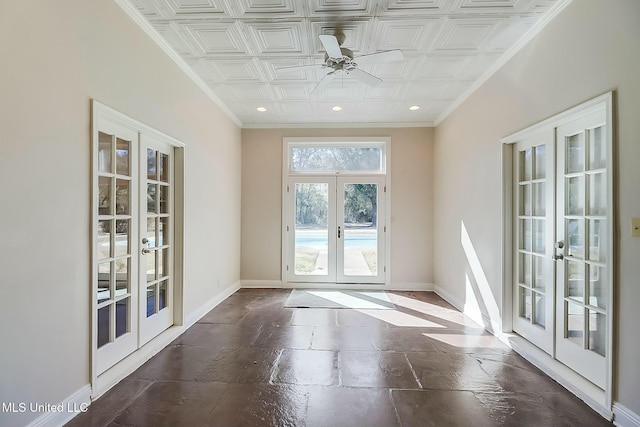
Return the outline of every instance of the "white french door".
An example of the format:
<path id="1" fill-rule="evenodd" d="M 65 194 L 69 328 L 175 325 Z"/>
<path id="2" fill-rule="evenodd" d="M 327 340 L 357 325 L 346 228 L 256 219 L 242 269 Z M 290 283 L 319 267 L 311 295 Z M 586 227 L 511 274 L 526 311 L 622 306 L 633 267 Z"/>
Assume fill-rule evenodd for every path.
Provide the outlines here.
<path id="1" fill-rule="evenodd" d="M 144 172 L 141 178 L 141 194 L 145 196 L 139 201 L 145 212 L 139 216 L 140 222 L 142 248 L 140 252 L 142 267 L 139 275 L 140 291 L 140 346 L 173 324 L 173 278 L 172 274 L 173 256 L 172 232 L 173 228 L 173 208 L 174 186 L 173 168 L 174 159 L 172 146 L 143 135 L 141 147 L 141 168 Z"/>
<path id="2" fill-rule="evenodd" d="M 558 204 L 556 224 L 557 248 L 556 279 L 558 283 L 556 333 L 556 358 L 566 364 L 601 388 L 605 386 L 607 369 L 608 325 L 611 320 L 607 310 L 610 299 L 610 281 L 611 259 L 609 248 L 612 235 L 610 225 L 610 201 L 608 157 L 609 143 L 607 136 L 605 111 L 598 111 L 557 128 L 557 190 Z"/>
<path id="3" fill-rule="evenodd" d="M 287 189 L 286 238 L 287 245 L 286 276 L 288 282 L 315 282 L 348 284 L 385 283 L 385 196 L 385 176 L 300 176 L 289 178 Z"/>
<path id="4" fill-rule="evenodd" d="M 527 132 L 515 143 L 513 153 L 513 268 L 513 330 L 600 388 L 605 390 L 610 379 L 612 264 L 612 232 L 611 135 L 608 122 L 610 115 L 606 102 L 573 114 L 567 114 L 555 126 L 537 127 L 541 130 Z"/>
<path id="5" fill-rule="evenodd" d="M 94 123 L 94 181 L 95 231 L 93 257 L 95 298 L 93 303 L 94 313 L 93 345 L 95 350 L 95 371 L 98 376 L 120 361 L 173 324 L 173 253 L 174 147 L 151 138 L 113 120 L 97 119 Z"/>
<path id="6" fill-rule="evenodd" d="M 514 211 L 517 218 L 514 224 L 515 248 L 514 276 L 515 289 L 514 320 L 513 329 L 549 354 L 553 354 L 554 336 L 554 276 L 553 253 L 554 225 L 554 191 L 555 187 L 554 170 L 554 131 L 544 131 L 526 138 L 515 145 L 513 162 L 515 179 L 514 192 Z"/>

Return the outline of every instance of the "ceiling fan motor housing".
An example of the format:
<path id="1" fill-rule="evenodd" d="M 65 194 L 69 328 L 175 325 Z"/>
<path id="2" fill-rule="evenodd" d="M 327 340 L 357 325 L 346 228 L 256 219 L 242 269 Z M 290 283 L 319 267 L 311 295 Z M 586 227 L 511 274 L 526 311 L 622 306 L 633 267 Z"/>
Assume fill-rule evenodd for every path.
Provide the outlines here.
<path id="1" fill-rule="evenodd" d="M 334 58 L 330 58 L 326 52 L 325 55 L 325 66 L 333 68 L 336 70 L 346 68 L 344 69 L 349 69 L 355 67 L 355 63 L 353 63 L 353 52 L 347 48 L 341 47 L 340 49 L 343 56 L 338 59 Z"/>

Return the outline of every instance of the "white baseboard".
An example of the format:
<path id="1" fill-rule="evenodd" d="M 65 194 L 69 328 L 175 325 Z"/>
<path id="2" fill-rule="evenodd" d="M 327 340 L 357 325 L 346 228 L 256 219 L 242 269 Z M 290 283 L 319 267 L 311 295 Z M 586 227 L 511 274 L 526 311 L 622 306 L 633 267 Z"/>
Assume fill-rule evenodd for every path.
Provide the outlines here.
<path id="1" fill-rule="evenodd" d="M 604 392 L 561 363 L 555 360 L 538 348 L 521 337 L 508 333 L 503 333 L 500 325 L 494 323 L 485 315 L 476 309 L 471 309 L 462 301 L 441 287 L 436 285 L 434 291 L 441 297 L 482 327 L 492 333 L 524 358 L 560 384 L 583 401 L 607 420 L 612 420 L 613 412 L 606 407 Z M 640 425 L 629 424 L 629 426 L 640 427 Z"/>
<path id="2" fill-rule="evenodd" d="M 62 426 L 68 422 L 80 412 L 85 412 L 91 403 L 91 388 L 90 384 L 87 384 L 69 396 L 62 402 L 55 406 L 56 409 L 55 413 L 53 410 L 44 413 L 27 425 L 27 427 L 37 427 Z"/>
<path id="3" fill-rule="evenodd" d="M 257 288 L 255 289 L 264 288 L 283 288 L 283 282 L 280 280 L 241 280 L 241 288 Z"/>
<path id="4" fill-rule="evenodd" d="M 384 289 L 390 290 L 403 291 L 434 291 L 434 284 L 430 283 L 418 282 L 392 282 L 389 286 Z"/>
<path id="5" fill-rule="evenodd" d="M 184 324 L 179 326 L 173 326 L 151 340 L 139 349 L 123 360 L 99 376 L 96 383 L 93 388 L 91 397 L 94 401 L 133 372 L 177 338 L 211 310 L 235 292 L 241 287 L 239 281 L 219 292 L 216 296 L 215 296 L 187 315 Z"/>
<path id="6" fill-rule="evenodd" d="M 632 411 L 616 401 L 613 405 L 614 421 L 614 425 L 620 427 L 640 427 L 640 416 Z"/>
<path id="7" fill-rule="evenodd" d="M 215 307 L 234 293 L 241 288 L 241 281 L 237 281 L 220 292 L 185 317 L 185 327 L 188 328 L 194 324 L 204 316 Z"/>
<path id="8" fill-rule="evenodd" d="M 394 282 L 389 285 L 382 284 L 356 284 L 350 285 L 330 283 L 294 282 L 283 282 L 279 280 L 241 280 L 241 288 L 275 288 L 292 289 L 296 288 L 301 289 L 344 289 L 349 288 L 367 290 L 381 290 L 414 291 L 434 291 L 434 285 L 430 283 L 414 282 Z"/>

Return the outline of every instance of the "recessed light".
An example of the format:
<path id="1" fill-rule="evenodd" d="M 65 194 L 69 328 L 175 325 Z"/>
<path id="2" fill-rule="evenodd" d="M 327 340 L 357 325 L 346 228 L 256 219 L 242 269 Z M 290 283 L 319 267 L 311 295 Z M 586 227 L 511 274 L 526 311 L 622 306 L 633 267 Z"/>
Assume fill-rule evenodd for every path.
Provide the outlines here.
<path id="1" fill-rule="evenodd" d="M 335 105 L 337 106 L 332 107 L 332 110 L 335 111 L 341 111 L 342 109 L 342 107 Z"/>
<path id="2" fill-rule="evenodd" d="M 418 109 L 422 108 L 418 105 L 414 105 L 408 108 L 412 111 L 420 110 Z"/>
<path id="3" fill-rule="evenodd" d="M 265 112 L 268 110 L 264 107 L 258 107 L 255 109 L 259 112 Z"/>

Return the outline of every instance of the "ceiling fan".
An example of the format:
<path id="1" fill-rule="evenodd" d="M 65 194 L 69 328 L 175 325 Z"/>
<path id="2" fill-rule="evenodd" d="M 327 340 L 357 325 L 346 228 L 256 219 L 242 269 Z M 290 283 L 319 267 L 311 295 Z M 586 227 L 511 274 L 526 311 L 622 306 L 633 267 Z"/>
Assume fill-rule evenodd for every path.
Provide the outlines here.
<path id="1" fill-rule="evenodd" d="M 278 71 L 284 71 L 316 68 L 320 67 L 328 71 L 324 77 L 318 82 L 312 91 L 312 93 L 321 91 L 329 85 L 334 77 L 340 74 L 349 75 L 366 84 L 375 87 L 382 83 L 382 79 L 375 76 L 358 68 L 360 65 L 391 62 L 398 61 L 403 59 L 403 53 L 399 50 L 393 50 L 364 55 L 354 58 L 352 51 L 341 46 L 345 39 L 344 34 L 340 31 L 332 35 L 320 35 L 319 38 L 325 50 L 325 56 L 324 63 L 320 64 L 296 66 L 279 68 Z"/>

